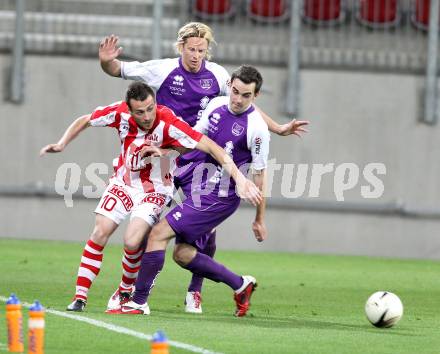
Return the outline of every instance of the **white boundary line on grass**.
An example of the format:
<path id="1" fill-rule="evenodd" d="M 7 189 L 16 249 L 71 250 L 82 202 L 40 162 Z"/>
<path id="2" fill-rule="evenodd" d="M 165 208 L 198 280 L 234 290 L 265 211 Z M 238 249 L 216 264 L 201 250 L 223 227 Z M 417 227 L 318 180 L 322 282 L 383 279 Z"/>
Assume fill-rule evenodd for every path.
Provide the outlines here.
<path id="1" fill-rule="evenodd" d="M 8 345 L 1 342 L 0 343 L 0 351 L 8 352 Z"/>
<path id="2" fill-rule="evenodd" d="M 63 312 L 56 310 L 50 309 L 46 309 L 46 312 L 58 316 L 71 319 L 78 321 L 87 323 L 97 327 L 102 328 L 118 333 L 124 334 L 141 339 L 150 341 L 152 339 L 152 335 L 139 332 L 120 326 L 93 319 L 79 315 Z M 194 353 L 213 354 L 221 354 L 221 353 L 210 351 L 210 350 L 184 343 L 170 340 L 168 341 L 169 345 L 178 348 L 184 349 Z M 8 301 L 6 297 L 0 295 L 0 301 L 4 302 Z M 28 303 L 22 303 L 23 306 L 29 307 L 32 305 Z"/>

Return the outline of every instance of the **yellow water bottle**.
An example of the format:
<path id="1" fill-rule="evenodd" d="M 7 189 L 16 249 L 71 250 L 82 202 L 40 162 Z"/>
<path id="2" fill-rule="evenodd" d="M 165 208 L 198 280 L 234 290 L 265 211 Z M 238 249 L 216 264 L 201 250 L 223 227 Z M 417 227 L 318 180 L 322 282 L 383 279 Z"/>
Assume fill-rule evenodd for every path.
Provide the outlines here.
<path id="1" fill-rule="evenodd" d="M 21 304 L 19 300 L 15 294 L 11 294 L 6 303 L 7 333 L 8 331 L 8 351 L 16 353 L 22 353 L 24 350 L 22 325 L 23 317 L 22 317 Z"/>
<path id="2" fill-rule="evenodd" d="M 45 316 L 45 311 L 43 307 L 39 301 L 35 301 L 35 302 L 29 309 L 28 337 L 28 354 L 44 354 L 44 340 L 45 322 L 44 318 Z"/>
<path id="3" fill-rule="evenodd" d="M 169 347 L 167 338 L 163 331 L 157 331 L 153 336 L 151 343 L 151 354 L 169 354 Z"/>

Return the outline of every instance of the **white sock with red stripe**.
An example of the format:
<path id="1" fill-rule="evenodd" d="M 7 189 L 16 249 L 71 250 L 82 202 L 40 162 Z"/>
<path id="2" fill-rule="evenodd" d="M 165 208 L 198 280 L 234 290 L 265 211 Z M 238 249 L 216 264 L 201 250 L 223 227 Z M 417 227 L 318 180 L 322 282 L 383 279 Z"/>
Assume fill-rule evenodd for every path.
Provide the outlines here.
<path id="1" fill-rule="evenodd" d="M 99 273 L 101 267 L 103 256 L 103 252 L 104 246 L 101 246 L 95 243 L 91 240 L 89 240 L 85 246 L 82 256 L 80 266 L 78 270 L 78 275 L 76 285 L 76 291 L 75 298 L 80 299 L 87 300 L 87 295 L 90 288 L 94 280 Z"/>
<path id="2" fill-rule="evenodd" d="M 122 263 L 123 271 L 122 279 L 119 288 L 120 292 L 131 292 L 139 271 L 141 263 L 141 259 L 144 252 L 144 247 L 142 247 L 137 250 L 131 251 L 124 248 L 124 255 L 122 259 Z"/>

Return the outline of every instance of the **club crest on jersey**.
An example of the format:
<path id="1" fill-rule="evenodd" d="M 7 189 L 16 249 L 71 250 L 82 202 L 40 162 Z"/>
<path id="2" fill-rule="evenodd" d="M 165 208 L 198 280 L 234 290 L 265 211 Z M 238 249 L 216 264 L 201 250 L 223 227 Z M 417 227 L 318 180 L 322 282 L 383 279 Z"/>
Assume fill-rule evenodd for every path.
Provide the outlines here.
<path id="1" fill-rule="evenodd" d="M 203 89 L 207 90 L 211 88 L 213 83 L 213 79 L 201 79 L 200 81 L 200 85 Z"/>
<path id="2" fill-rule="evenodd" d="M 236 136 L 240 136 L 243 132 L 244 131 L 244 127 L 239 124 L 235 122 L 234 123 L 232 127 L 232 134 Z"/>

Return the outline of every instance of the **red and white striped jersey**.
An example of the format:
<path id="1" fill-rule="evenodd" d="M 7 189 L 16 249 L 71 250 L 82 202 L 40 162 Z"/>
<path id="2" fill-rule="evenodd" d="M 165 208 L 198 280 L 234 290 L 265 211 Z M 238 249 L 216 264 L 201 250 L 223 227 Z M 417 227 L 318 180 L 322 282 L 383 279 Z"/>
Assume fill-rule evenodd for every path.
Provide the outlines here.
<path id="1" fill-rule="evenodd" d="M 192 129 L 186 122 L 179 118 L 166 106 L 157 105 L 156 119 L 149 131 L 142 130 L 136 123 L 130 113 L 126 102 L 120 101 L 104 107 L 99 107 L 91 114 L 90 126 L 101 127 L 107 126 L 117 129 L 121 142 L 121 151 L 119 157 L 114 165 L 115 171 L 113 177 L 129 186 L 136 188 L 146 193 L 155 192 L 173 196 L 173 173 L 176 166 L 174 157 L 151 157 L 151 162 L 139 170 L 132 170 L 131 160 L 142 147 L 148 145 L 164 148 L 183 147 L 193 149 L 204 135 Z"/>

